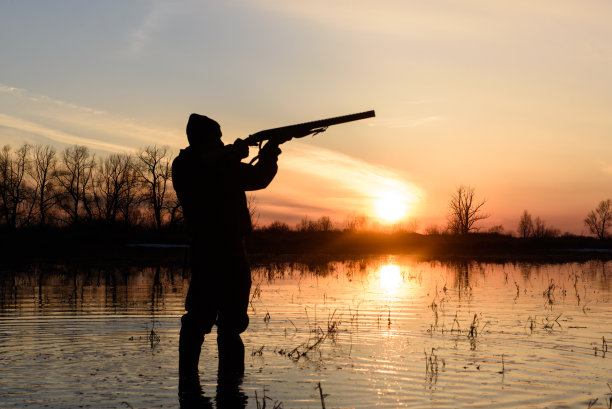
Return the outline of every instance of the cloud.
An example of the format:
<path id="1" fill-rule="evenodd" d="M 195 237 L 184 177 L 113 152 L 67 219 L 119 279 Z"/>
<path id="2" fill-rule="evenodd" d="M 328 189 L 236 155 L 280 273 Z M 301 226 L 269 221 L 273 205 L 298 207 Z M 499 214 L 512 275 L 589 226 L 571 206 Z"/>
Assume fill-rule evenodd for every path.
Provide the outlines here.
<path id="1" fill-rule="evenodd" d="M 178 3 L 174 2 L 160 1 L 155 1 L 143 18 L 140 24 L 131 32 L 128 40 L 127 53 L 134 56 L 140 55 L 152 41 L 154 37 L 161 29 L 165 24 L 170 16 L 178 11 Z"/>
<path id="2" fill-rule="evenodd" d="M 113 152 L 133 150 L 148 145 L 168 145 L 174 148 L 178 147 L 184 138 L 181 130 L 167 130 L 149 125 L 143 125 L 132 119 L 126 118 L 95 109 L 78 105 L 0 83 L 0 109 L 3 113 L 0 117 L 0 125 L 34 135 L 47 138 L 59 143 L 87 145 L 92 148 Z"/>
<path id="3" fill-rule="evenodd" d="M 478 2 L 466 3 L 461 8 L 448 1 L 442 3 L 414 2 L 402 0 L 382 0 L 373 7 L 371 1 L 365 0 L 342 0 L 330 2 L 323 0 L 312 0 L 307 2 L 274 0 L 262 1 L 255 2 L 257 7 L 266 7 L 272 12 L 281 13 L 296 18 L 309 20 L 343 30 L 386 34 L 391 35 L 406 35 L 410 33 L 450 34 L 479 35 L 488 31 L 494 24 L 486 18 L 486 14 L 482 11 L 478 12 L 479 7 L 487 10 L 489 6 L 483 7 Z"/>
<path id="4" fill-rule="evenodd" d="M 43 139 L 49 139 L 55 142 L 71 145 L 84 145 L 94 149 L 110 152 L 128 152 L 134 150 L 124 145 L 119 145 L 85 138 L 55 129 L 0 113 L 0 126 L 14 130 L 26 135 L 37 137 Z"/>
<path id="5" fill-rule="evenodd" d="M 607 175 L 610 176 L 612 176 L 612 164 L 604 163 L 602 161 L 601 168 L 602 172 Z"/>
<path id="6" fill-rule="evenodd" d="M 341 153 L 298 141 L 292 141 L 282 146 L 284 152 L 280 159 L 278 176 L 271 187 L 262 192 L 256 192 L 263 217 L 268 219 L 282 214 L 287 219 L 298 219 L 305 215 L 314 217 L 328 215 L 336 219 L 355 212 L 371 215 L 374 201 L 385 191 L 391 191 L 403 198 L 407 206 L 416 206 L 424 197 L 423 191 L 396 170 L 364 161 Z M 37 143 L 50 141 L 62 144 L 87 146 L 92 149 L 108 152 L 130 152 L 147 145 L 169 145 L 172 149 L 182 145 L 184 140 L 183 129 L 167 130 L 151 125 L 144 125 L 103 111 L 77 105 L 6 85 L 0 84 L 0 127 L 4 128 L 4 140 L 10 134 Z"/>
<path id="7" fill-rule="evenodd" d="M 315 216 L 326 215 L 337 218 L 356 212 L 372 216 L 374 212 L 374 202 L 386 192 L 392 192 L 403 199 L 404 204 L 411 210 L 424 199 L 424 191 L 397 171 L 384 166 L 372 164 L 337 152 L 296 141 L 292 141 L 282 146 L 283 152 L 279 161 L 279 172 L 275 181 L 263 194 L 256 193 L 261 204 L 261 212 L 264 220 L 283 213 L 286 219 L 295 219 L 306 215 Z"/>

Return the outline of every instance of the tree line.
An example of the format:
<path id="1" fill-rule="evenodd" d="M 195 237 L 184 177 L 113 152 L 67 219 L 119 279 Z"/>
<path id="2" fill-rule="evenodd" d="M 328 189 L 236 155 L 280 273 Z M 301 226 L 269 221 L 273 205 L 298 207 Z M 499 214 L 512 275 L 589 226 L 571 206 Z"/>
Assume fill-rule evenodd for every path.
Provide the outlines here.
<path id="1" fill-rule="evenodd" d="M 78 145 L 67 147 L 58 153 L 54 146 L 25 143 L 15 151 L 7 144 L 0 152 L 0 225 L 13 229 L 23 227 L 76 225 L 86 223 L 97 223 L 108 225 L 138 226 L 159 228 L 179 224 L 183 219 L 182 210 L 171 183 L 171 164 L 173 156 L 168 147 L 148 146 L 132 154 L 123 153 L 97 157 L 87 147 Z M 449 234 L 464 235 L 481 231 L 477 223 L 490 217 L 484 210 L 485 200 L 477 200 L 474 187 L 461 185 L 451 195 L 446 227 L 430 226 L 425 229 L 425 234 Z M 610 238 L 610 225 L 612 221 L 612 199 L 603 200 L 584 218 L 584 224 L 590 233 L 601 239 Z M 546 224 L 539 216 L 534 217 L 525 209 L 517 226 L 518 236 L 524 238 L 559 237 L 560 230 Z M 336 230 L 332 221 L 327 215 L 315 220 L 305 217 L 292 229 L 286 222 L 274 221 L 260 230 L 281 232 L 295 230 L 301 232 L 322 232 Z M 368 224 L 366 215 L 352 214 L 346 222 L 345 231 L 364 230 Z M 248 201 L 251 217 L 256 220 L 257 214 L 254 197 L 250 196 Z M 503 225 L 488 228 L 488 233 L 504 233 Z"/>
<path id="2" fill-rule="evenodd" d="M 144 226 L 160 227 L 175 224 L 182 219 L 182 214 L 176 195 L 171 187 L 171 153 L 167 147 L 149 146 L 133 154 L 124 153 L 98 157 L 86 147 L 77 145 L 68 147 L 59 152 L 52 146 L 26 143 L 14 151 L 8 144 L 0 150 L 0 224 L 12 229 L 23 227 L 74 225 L 86 223 L 99 222 L 109 225 Z"/>
<path id="3" fill-rule="evenodd" d="M 456 188 L 450 198 L 446 226 L 431 225 L 424 228 L 425 235 L 465 235 L 482 232 L 479 222 L 491 216 L 483 210 L 487 200 L 477 199 L 474 187 L 461 185 Z M 369 223 L 367 216 L 356 214 L 352 214 L 346 221 L 342 229 L 334 228 L 334 224 L 329 217 L 323 216 L 316 220 L 312 220 L 307 217 L 302 218 L 298 224 L 293 228 L 286 223 L 278 220 L 258 229 L 265 231 L 276 232 L 296 231 L 301 232 L 352 231 L 366 230 Z M 517 228 L 517 233 L 520 238 L 554 238 L 562 235 L 560 230 L 548 224 L 539 216 L 533 216 L 525 209 L 520 218 Z M 600 202 L 596 209 L 589 212 L 584 220 L 585 225 L 590 233 L 600 239 L 610 238 L 610 225 L 612 221 L 612 199 L 607 199 Z M 488 228 L 483 232 L 493 234 L 505 234 L 503 225 L 497 225 Z M 412 231 L 416 230 L 416 224 L 411 224 Z"/>
<path id="4" fill-rule="evenodd" d="M 482 210 L 487 200 L 475 200 L 475 188 L 468 186 L 459 186 L 451 198 L 449 205 L 450 210 L 449 214 L 447 232 L 463 235 L 478 231 L 477 222 L 490 217 Z M 583 222 L 588 231 L 600 239 L 610 238 L 609 228 L 612 221 L 612 199 L 601 200 L 597 207 L 588 213 Z M 538 216 L 534 217 L 525 209 L 519 219 L 517 228 L 518 236 L 522 238 L 553 238 L 561 235 L 561 230 L 546 224 L 543 219 Z M 489 228 L 489 233 L 501 233 L 503 229 L 502 225 Z"/>

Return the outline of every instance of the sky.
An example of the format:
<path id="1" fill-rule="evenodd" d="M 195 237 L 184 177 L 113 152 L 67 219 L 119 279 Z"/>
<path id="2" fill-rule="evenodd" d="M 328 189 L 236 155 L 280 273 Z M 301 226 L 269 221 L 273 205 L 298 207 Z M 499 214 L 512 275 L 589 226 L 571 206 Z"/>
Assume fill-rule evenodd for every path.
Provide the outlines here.
<path id="1" fill-rule="evenodd" d="M 0 143 L 16 147 L 25 141 L 58 146 L 86 145 L 98 154 L 135 150 L 152 144 L 167 145 L 176 153 L 187 144 L 184 125 L 192 111 L 214 118 L 222 125 L 224 143 L 264 129 L 374 109 L 377 117 L 331 127 L 324 133 L 284 144 L 277 177 L 266 190 L 254 193 L 261 224 L 277 219 L 293 224 L 305 217 L 329 216 L 339 225 L 356 213 L 378 220 L 376 202 L 386 197 L 406 212 L 400 222 L 422 229 L 432 225 L 445 226 L 451 194 L 461 185 L 473 187 L 489 217 L 480 223 L 482 229 L 501 224 L 513 232 L 524 209 L 562 231 L 585 233 L 583 218 L 602 200 L 612 197 L 612 26 L 612 3 L 606 0 L 495 0 L 390 0 L 286 1 L 276 0 L 196 1 L 115 0 L 103 1 L 0 1 Z"/>

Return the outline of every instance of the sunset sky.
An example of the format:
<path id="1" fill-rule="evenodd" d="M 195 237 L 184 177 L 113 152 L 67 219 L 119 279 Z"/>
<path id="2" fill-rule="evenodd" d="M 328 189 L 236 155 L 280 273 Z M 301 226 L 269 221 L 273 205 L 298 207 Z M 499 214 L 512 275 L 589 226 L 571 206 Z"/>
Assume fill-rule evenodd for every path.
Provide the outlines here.
<path id="1" fill-rule="evenodd" d="M 459 184 L 474 186 L 477 197 L 487 200 L 485 211 L 491 215 L 481 227 L 503 224 L 506 230 L 515 230 L 523 209 L 565 232 L 586 233 L 582 220 L 601 200 L 612 196 L 612 2 L 605 0 L 512 0 L 414 1 L 410 0 L 292 1 L 271 0 L 207 1 L 25 1 L 3 1 L 0 10 L 0 143 L 17 147 L 24 141 L 55 145 L 60 149 L 72 144 L 85 144 L 97 153 L 135 150 L 150 144 L 167 145 L 176 152 L 186 145 L 185 125 L 190 112 L 208 115 L 221 123 L 225 143 L 263 129 L 374 109 L 377 117 L 332 127 L 325 133 L 283 145 L 278 177 L 267 190 L 255 193 L 261 222 L 280 219 L 293 224 L 304 216 L 315 218 L 325 214 L 340 224 L 351 214 L 360 213 L 376 218 L 376 202 L 380 196 L 391 197 L 407 210 L 403 222 L 415 222 L 420 230 L 432 224 L 445 225 L 450 196 Z"/>

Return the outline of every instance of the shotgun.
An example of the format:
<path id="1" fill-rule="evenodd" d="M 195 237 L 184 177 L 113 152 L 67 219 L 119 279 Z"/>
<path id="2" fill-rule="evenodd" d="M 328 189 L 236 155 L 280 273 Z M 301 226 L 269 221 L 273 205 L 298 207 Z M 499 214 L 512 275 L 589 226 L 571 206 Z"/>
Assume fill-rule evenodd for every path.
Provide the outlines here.
<path id="1" fill-rule="evenodd" d="M 261 144 L 265 141 L 269 140 L 279 145 L 294 138 L 301 138 L 310 135 L 315 135 L 323 132 L 330 126 L 372 117 L 375 117 L 375 111 L 372 110 L 363 112 L 341 116 L 324 119 L 281 127 L 269 129 L 257 132 L 248 136 L 245 140 L 250 146 L 259 146 L 261 149 Z"/>

